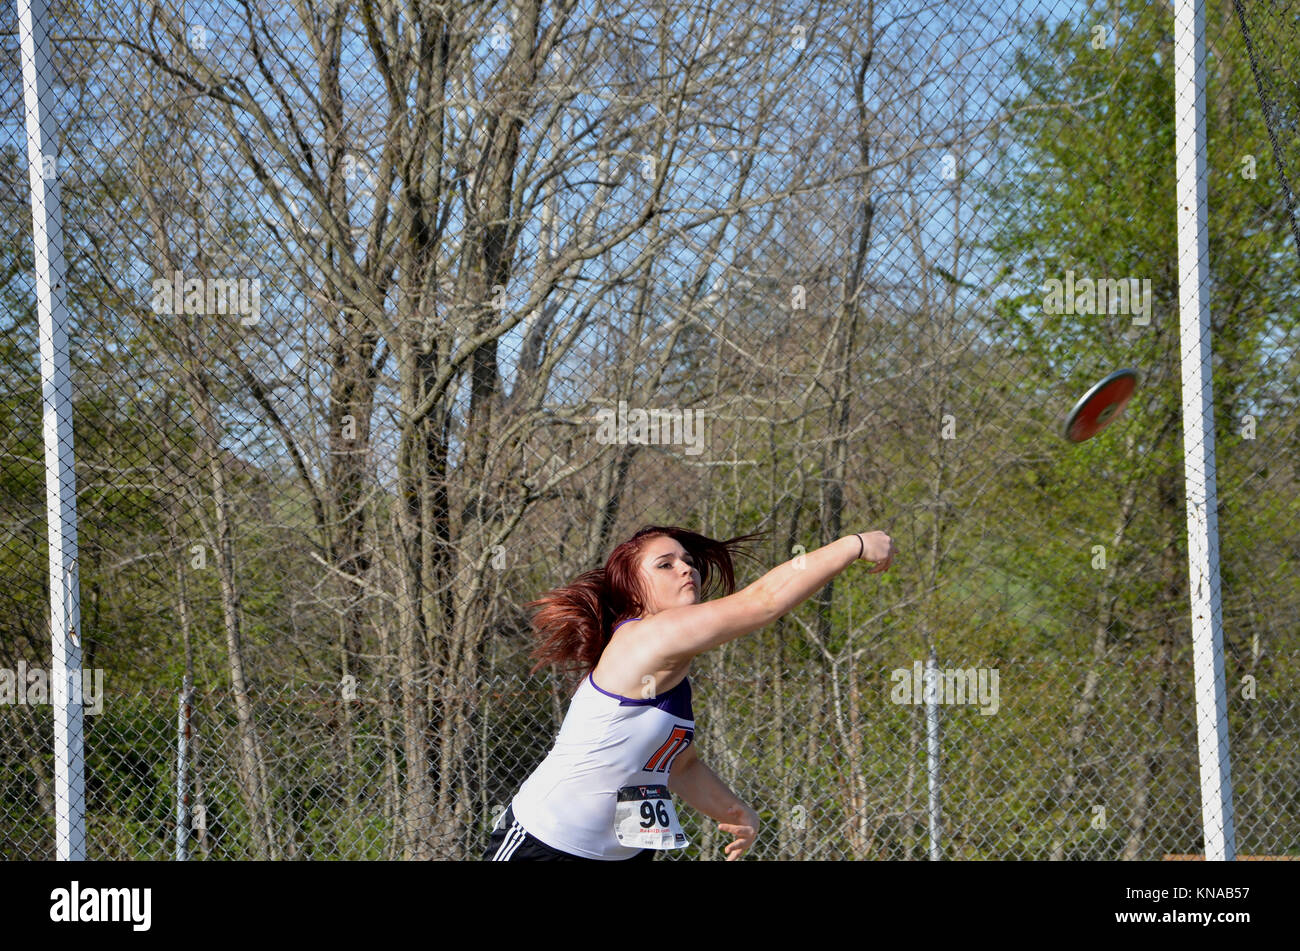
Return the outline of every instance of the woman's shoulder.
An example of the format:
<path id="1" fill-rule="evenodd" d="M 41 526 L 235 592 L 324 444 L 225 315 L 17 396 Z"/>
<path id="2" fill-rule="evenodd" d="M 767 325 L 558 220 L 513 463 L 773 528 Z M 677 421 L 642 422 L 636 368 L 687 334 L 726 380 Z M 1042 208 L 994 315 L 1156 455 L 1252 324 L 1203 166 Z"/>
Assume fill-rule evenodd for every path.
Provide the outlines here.
<path id="1" fill-rule="evenodd" d="M 687 679 L 691 663 L 672 664 L 650 643 L 636 636 L 637 629 L 642 627 L 643 618 L 631 618 L 617 623 L 609 641 L 590 676 L 594 685 L 605 692 L 622 696 L 651 698 L 668 692 Z"/>

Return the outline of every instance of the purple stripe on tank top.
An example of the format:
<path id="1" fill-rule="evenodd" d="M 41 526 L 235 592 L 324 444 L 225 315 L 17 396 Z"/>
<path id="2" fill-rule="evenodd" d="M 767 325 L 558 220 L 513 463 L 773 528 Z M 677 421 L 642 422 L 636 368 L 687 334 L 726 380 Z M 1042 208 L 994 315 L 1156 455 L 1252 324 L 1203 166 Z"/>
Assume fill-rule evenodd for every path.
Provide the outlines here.
<path id="1" fill-rule="evenodd" d="M 692 704 L 692 693 L 688 678 L 684 678 L 671 690 L 651 698 L 643 699 L 628 698 L 605 690 L 595 683 L 593 674 L 589 673 L 588 680 L 592 687 L 603 695 L 619 700 L 621 706 L 652 706 L 680 719 L 694 720 Z"/>

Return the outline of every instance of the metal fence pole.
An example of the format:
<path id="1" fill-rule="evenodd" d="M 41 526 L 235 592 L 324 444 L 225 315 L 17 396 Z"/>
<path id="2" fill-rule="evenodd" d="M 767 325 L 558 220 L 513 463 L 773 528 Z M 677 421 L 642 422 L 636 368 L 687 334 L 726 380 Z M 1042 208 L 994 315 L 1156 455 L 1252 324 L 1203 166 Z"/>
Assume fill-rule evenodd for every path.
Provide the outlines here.
<path id="1" fill-rule="evenodd" d="M 59 860 L 85 860 L 83 695 L 81 673 L 76 494 L 73 443 L 70 357 L 64 291 L 66 286 L 61 209 L 59 197 L 57 143 L 53 140 L 55 101 L 49 31 L 50 18 L 46 0 L 18 0 L 33 229 L 35 280 L 39 320 L 49 553 L 49 584 L 55 748 L 56 853 Z"/>
<path id="2" fill-rule="evenodd" d="M 177 741 L 176 829 L 175 842 L 175 857 L 177 861 L 188 861 L 188 847 L 189 823 L 188 764 L 191 714 L 191 700 L 193 692 L 192 681 L 188 673 L 184 679 L 178 706 Z"/>
<path id="3" fill-rule="evenodd" d="M 1194 672 L 1201 786 L 1204 844 L 1207 860 L 1229 860 L 1236 857 L 1230 770 L 1220 591 L 1215 444 L 1213 417 L 1210 335 L 1206 169 L 1204 8 L 1200 0 L 1179 0 L 1175 8 L 1175 101 L 1179 278 L 1184 448 Z"/>
<path id="4" fill-rule="evenodd" d="M 927 729 L 928 818 L 929 826 L 929 857 L 931 861 L 941 860 L 940 793 L 940 753 L 937 658 L 935 649 L 932 645 L 927 662 L 925 677 L 925 698 Z"/>

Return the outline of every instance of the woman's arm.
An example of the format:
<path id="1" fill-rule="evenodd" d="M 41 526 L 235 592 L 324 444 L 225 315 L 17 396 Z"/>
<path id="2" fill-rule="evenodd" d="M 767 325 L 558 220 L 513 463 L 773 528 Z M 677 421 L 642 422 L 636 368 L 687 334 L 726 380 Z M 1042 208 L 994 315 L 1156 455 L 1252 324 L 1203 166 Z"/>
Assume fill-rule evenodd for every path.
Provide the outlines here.
<path id="1" fill-rule="evenodd" d="M 670 664 L 679 664 L 698 654 L 761 628 L 792 610 L 858 559 L 875 562 L 873 573 L 887 569 L 895 552 L 891 538 L 881 531 L 847 536 L 776 567 L 742 590 L 726 597 L 693 605 L 670 608 L 640 622 L 643 636 L 652 632 L 656 653 Z"/>
<path id="2" fill-rule="evenodd" d="M 728 861 L 736 860 L 754 844 L 759 825 L 759 818 L 756 812 L 741 800 L 699 759 L 692 747 L 687 747 L 673 763 L 668 782 L 669 790 L 698 811 L 718 822 L 720 831 L 733 835 L 733 841 L 724 848 Z"/>

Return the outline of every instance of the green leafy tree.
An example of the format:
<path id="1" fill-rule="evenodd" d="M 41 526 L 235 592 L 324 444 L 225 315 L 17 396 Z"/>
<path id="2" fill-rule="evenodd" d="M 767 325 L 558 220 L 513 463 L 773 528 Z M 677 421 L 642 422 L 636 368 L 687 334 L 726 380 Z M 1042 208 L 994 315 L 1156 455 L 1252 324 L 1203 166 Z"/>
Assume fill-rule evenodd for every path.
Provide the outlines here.
<path id="1" fill-rule="evenodd" d="M 1094 617 L 1090 656 L 1070 719 L 1068 754 L 1056 793 L 1054 857 L 1077 854 L 1080 807 L 1090 793 L 1101 742 L 1089 725 L 1103 704 L 1130 721 L 1138 746 L 1115 754 L 1126 764 L 1128 795 L 1111 809 L 1126 829 L 1109 843 L 1119 857 L 1147 857 L 1157 808 L 1164 824 L 1174 812 L 1171 794 L 1160 801 L 1164 735 L 1186 723 L 1185 680 L 1191 676 L 1184 509 L 1176 218 L 1172 7 L 1166 3 L 1095 3 L 1085 17 L 1033 25 L 1016 63 L 1022 87 L 1000 156 L 1007 174 L 989 195 L 1003 214 L 989 247 L 1023 276 L 1024 285 L 999 303 L 1012 347 L 1031 370 L 1021 383 L 1027 403 L 1067 386 L 1080 393 L 1097 378 L 1122 365 L 1139 369 L 1139 388 L 1121 423 L 1105 435 L 1054 454 L 1036 473 L 1037 484 L 1066 516 L 1096 523 L 1093 573 L 1065 574 L 1057 595 L 1063 608 L 1075 607 Z M 1294 332 L 1299 285 L 1282 191 L 1262 161 L 1253 180 L 1240 175 L 1242 150 L 1266 156 L 1268 139 L 1230 3 L 1214 3 L 1208 12 L 1208 158 L 1210 209 L 1210 308 L 1213 322 L 1214 376 L 1225 605 L 1231 605 L 1265 576 L 1256 554 L 1295 533 L 1293 499 L 1250 499 L 1245 488 L 1259 468 L 1262 444 L 1242 452 L 1238 421 L 1246 408 L 1279 398 L 1277 335 Z M 1087 285 L 1131 278 L 1150 288 L 1149 313 L 1129 301 L 1087 300 Z M 1123 657 L 1138 665 L 1140 688 L 1121 705 L 1106 661 Z M 1046 557 L 1058 563 L 1079 555 L 1080 539 L 1063 537 Z M 1186 827 L 1169 830 L 1188 852 L 1196 850 L 1195 816 Z M 1238 633 L 1225 623 L 1230 651 Z M 1263 453 L 1279 462 L 1277 443 Z M 1295 603 L 1294 580 L 1283 596 Z"/>

